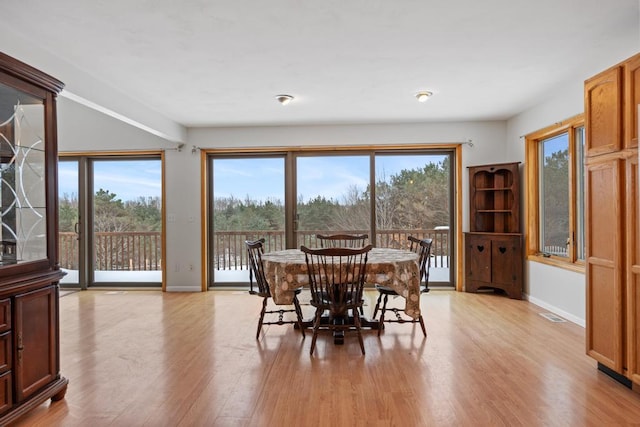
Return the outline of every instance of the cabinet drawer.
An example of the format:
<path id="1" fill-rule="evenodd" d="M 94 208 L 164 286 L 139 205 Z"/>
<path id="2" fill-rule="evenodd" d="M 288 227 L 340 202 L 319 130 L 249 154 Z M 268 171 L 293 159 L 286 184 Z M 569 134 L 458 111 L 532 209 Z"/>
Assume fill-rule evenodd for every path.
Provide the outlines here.
<path id="1" fill-rule="evenodd" d="M 0 375 L 0 415 L 11 409 L 12 405 L 12 390 L 11 371 L 10 371 Z"/>
<path id="2" fill-rule="evenodd" d="M 11 329 L 11 299 L 4 299 L 0 301 L 0 333 L 7 331 Z"/>
<path id="3" fill-rule="evenodd" d="M 12 335 L 10 331 L 0 335 L 0 374 L 12 368 Z"/>

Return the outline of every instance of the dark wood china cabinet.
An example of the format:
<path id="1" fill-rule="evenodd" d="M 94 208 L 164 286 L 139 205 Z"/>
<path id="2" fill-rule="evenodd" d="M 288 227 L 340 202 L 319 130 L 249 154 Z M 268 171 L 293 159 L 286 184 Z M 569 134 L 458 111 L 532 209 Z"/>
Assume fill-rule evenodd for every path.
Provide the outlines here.
<path id="1" fill-rule="evenodd" d="M 64 273 L 59 269 L 57 247 L 57 159 L 56 96 L 64 88 L 61 82 L 30 66 L 0 52 L 0 425 L 5 425 L 49 399 L 56 401 L 65 396 L 68 380 L 60 375 L 58 284 Z"/>

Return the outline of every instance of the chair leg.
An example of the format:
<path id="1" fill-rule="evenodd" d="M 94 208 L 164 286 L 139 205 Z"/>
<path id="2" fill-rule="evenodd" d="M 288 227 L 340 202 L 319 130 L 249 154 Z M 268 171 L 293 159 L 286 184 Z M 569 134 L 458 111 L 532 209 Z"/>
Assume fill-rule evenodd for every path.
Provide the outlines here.
<path id="1" fill-rule="evenodd" d="M 380 336 L 381 332 L 384 327 L 384 320 L 388 299 L 388 295 L 386 294 L 385 293 L 384 298 L 383 305 L 381 310 L 381 314 L 379 322 L 378 336 Z"/>
<path id="2" fill-rule="evenodd" d="M 313 333 L 311 346 L 310 350 L 310 354 L 313 355 L 315 347 L 321 319 L 321 316 L 324 310 L 317 308 L 316 310 L 314 322 L 313 327 Z"/>
<path id="3" fill-rule="evenodd" d="M 379 293 L 376 304 L 374 308 L 373 315 L 373 319 L 375 319 L 381 302 L 382 297 L 382 293 Z"/>
<path id="4" fill-rule="evenodd" d="M 302 321 L 303 321 L 302 312 L 299 302 L 299 301 L 296 295 L 294 295 L 293 303 L 294 305 L 297 317 L 297 323 L 300 330 L 302 334 L 303 338 L 305 338 L 305 332 Z"/>
<path id="5" fill-rule="evenodd" d="M 266 310 L 267 302 L 267 298 L 269 297 L 265 297 L 264 299 L 263 297 L 262 307 L 261 311 L 257 328 L 256 339 L 259 339 L 260 334 Z"/>
<path id="6" fill-rule="evenodd" d="M 361 333 L 361 326 L 360 317 L 356 310 L 354 310 L 354 326 L 356 327 L 358 338 L 360 345 L 362 354 L 365 355 L 365 351 L 362 334 Z"/>
<path id="7" fill-rule="evenodd" d="M 426 330 L 422 315 L 420 315 L 419 320 L 418 318 L 424 337 L 428 337 L 427 336 Z"/>

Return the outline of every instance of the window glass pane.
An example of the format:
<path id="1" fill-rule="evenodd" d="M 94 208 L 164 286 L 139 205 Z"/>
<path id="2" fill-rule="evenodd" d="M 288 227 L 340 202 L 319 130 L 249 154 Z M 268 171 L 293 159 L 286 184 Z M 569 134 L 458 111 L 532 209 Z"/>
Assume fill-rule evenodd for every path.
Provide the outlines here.
<path id="1" fill-rule="evenodd" d="M 585 232 L 584 225 L 584 127 L 575 128 L 575 139 L 576 147 L 575 151 L 576 183 L 576 244 L 576 258 L 580 260 L 585 260 L 584 249 L 584 236 Z"/>
<path id="2" fill-rule="evenodd" d="M 58 189 L 59 211 L 59 228 L 58 239 L 60 264 L 62 269 L 67 273 L 65 277 L 61 279 L 60 284 L 79 284 L 79 266 L 80 262 L 79 253 L 79 202 L 78 198 L 79 194 L 79 161 L 74 159 L 70 160 L 63 160 L 61 159 L 58 164 L 58 170 L 59 184 Z"/>
<path id="3" fill-rule="evenodd" d="M 541 141 L 541 162 L 542 166 L 541 175 L 540 209 L 541 221 L 541 252 L 564 257 L 568 256 L 567 245 L 569 237 L 569 164 L 568 133 L 563 134 Z"/>
<path id="4" fill-rule="evenodd" d="M 45 150 L 44 136 L 45 112 L 42 100 L 0 84 L 0 91 L 3 95 L 0 105 L 0 266 L 38 260 L 47 258 L 45 191 Z"/>
<path id="5" fill-rule="evenodd" d="M 285 161 L 283 157 L 250 157 L 232 158 L 222 157 L 212 159 L 213 219 L 210 237 L 211 241 L 210 267 L 214 284 L 248 283 L 250 278 L 246 256 L 245 240 L 265 239 L 265 251 L 285 250 L 285 208 L 284 204 L 285 186 Z"/>
<path id="6" fill-rule="evenodd" d="M 378 154 L 375 158 L 375 196 L 377 247 L 408 248 L 410 243 L 407 239 L 409 235 L 419 238 L 432 238 L 430 266 L 430 282 L 451 282 L 450 260 L 451 256 L 451 217 L 452 177 L 451 164 L 452 160 L 450 154 L 413 154 Z"/>
<path id="7" fill-rule="evenodd" d="M 149 159 L 105 160 L 94 160 L 93 165 L 93 259 L 94 283 L 115 283 L 134 286 L 143 283 L 151 283 L 158 285 L 162 282 L 161 235 L 162 231 L 161 170 L 161 160 L 154 158 Z"/>
<path id="8" fill-rule="evenodd" d="M 370 155 L 344 156 L 332 155 L 334 156 L 301 156 L 297 158 L 297 175 L 296 179 L 297 191 L 297 247 L 304 245 L 312 247 L 318 245 L 315 235 L 320 234 L 369 234 L 370 239 L 371 206 L 369 194 L 370 170 Z"/>

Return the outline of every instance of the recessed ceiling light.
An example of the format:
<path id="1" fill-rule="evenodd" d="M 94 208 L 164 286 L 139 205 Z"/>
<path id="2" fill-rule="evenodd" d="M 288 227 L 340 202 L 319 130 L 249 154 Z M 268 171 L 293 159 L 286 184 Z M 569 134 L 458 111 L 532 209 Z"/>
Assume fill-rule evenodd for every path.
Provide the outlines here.
<path id="1" fill-rule="evenodd" d="M 294 98 L 294 97 L 290 95 L 283 94 L 281 95 L 277 95 L 276 98 L 282 105 L 286 105 L 291 102 Z"/>
<path id="2" fill-rule="evenodd" d="M 418 101 L 421 102 L 425 102 L 434 94 L 430 91 L 420 91 L 415 95 Z"/>

